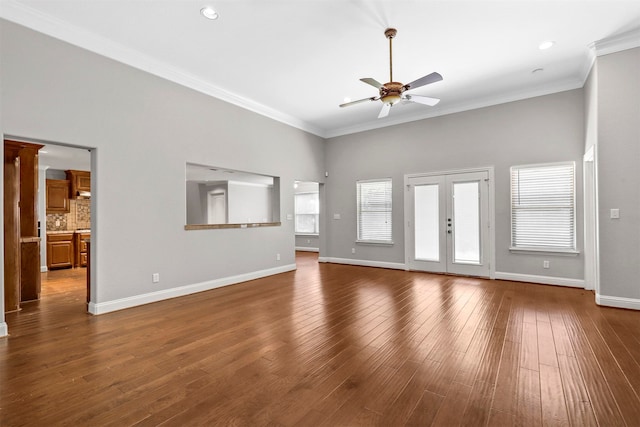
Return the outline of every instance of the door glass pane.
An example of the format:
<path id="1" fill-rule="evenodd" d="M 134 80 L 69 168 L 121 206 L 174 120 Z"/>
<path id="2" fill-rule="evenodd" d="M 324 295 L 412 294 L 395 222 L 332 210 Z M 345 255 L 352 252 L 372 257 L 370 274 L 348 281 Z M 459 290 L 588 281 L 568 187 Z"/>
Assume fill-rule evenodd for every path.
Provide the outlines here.
<path id="1" fill-rule="evenodd" d="M 439 261 L 439 210 L 438 187 L 437 183 L 432 185 L 420 185 L 415 187 L 415 210 L 414 214 L 415 230 L 415 260 Z"/>
<path id="2" fill-rule="evenodd" d="M 453 219 L 454 227 L 454 262 L 463 263 L 476 264 L 480 264 L 480 226 L 479 181 L 474 182 L 453 183 L 454 207 L 454 215 Z"/>

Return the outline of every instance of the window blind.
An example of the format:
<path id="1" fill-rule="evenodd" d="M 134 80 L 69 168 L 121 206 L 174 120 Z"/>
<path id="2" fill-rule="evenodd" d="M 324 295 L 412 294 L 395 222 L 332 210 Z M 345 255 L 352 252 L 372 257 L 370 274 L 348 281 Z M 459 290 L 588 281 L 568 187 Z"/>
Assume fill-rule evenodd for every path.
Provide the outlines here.
<path id="1" fill-rule="evenodd" d="M 392 183 L 391 179 L 383 179 L 385 180 L 365 181 L 357 181 L 357 240 L 362 241 L 381 242 L 388 243 L 392 242 Z"/>
<path id="2" fill-rule="evenodd" d="M 569 163 L 511 167 L 511 208 L 512 248 L 562 250 L 575 250 L 575 164 Z"/>

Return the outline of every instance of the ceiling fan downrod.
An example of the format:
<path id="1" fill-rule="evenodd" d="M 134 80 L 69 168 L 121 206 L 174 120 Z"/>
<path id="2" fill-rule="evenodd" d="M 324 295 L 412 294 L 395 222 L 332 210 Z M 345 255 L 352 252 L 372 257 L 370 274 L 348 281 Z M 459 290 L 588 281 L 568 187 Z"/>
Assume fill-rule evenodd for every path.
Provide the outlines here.
<path id="1" fill-rule="evenodd" d="M 389 42 L 389 53 L 390 75 L 390 82 L 393 82 L 393 77 L 392 56 L 392 42 L 393 38 L 397 35 L 397 30 L 394 28 L 387 28 L 384 33 L 387 38 L 388 38 Z"/>

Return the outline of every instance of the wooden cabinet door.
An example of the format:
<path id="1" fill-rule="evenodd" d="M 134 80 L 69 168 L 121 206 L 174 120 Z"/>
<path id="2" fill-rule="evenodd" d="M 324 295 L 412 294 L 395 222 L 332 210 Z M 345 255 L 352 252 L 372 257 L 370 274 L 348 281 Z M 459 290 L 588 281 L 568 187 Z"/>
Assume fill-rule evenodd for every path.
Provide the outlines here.
<path id="1" fill-rule="evenodd" d="M 70 198 L 75 199 L 78 197 L 80 192 L 91 192 L 91 175 L 89 171 L 67 170 L 66 173 L 67 180 L 71 183 L 69 192 Z"/>
<path id="2" fill-rule="evenodd" d="M 68 213 L 70 204 L 69 201 L 69 181 L 65 180 L 46 180 L 46 213 Z"/>
<path id="3" fill-rule="evenodd" d="M 89 233 L 80 233 L 76 232 L 74 235 L 74 249 L 75 253 L 74 258 L 74 267 L 86 267 L 86 260 L 87 246 L 86 239 L 90 238 L 91 234 Z"/>
<path id="4" fill-rule="evenodd" d="M 62 268 L 67 267 L 72 267 L 73 253 L 73 241 L 61 241 L 55 242 L 47 242 L 47 259 L 48 269 Z"/>
<path id="5" fill-rule="evenodd" d="M 90 174 L 91 173 L 87 172 L 86 173 L 82 173 L 77 175 L 77 190 L 80 191 L 85 191 L 90 192 L 91 190 L 91 179 Z"/>

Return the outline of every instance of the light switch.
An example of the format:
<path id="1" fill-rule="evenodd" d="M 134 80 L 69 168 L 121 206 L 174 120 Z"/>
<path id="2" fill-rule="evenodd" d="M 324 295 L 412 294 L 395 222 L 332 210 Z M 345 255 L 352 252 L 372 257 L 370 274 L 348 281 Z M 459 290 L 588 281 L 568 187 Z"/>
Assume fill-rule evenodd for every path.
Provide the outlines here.
<path id="1" fill-rule="evenodd" d="M 334 213 L 333 218 L 335 220 L 339 220 L 341 219 L 341 215 L 338 213 Z"/>
<path id="2" fill-rule="evenodd" d="M 287 220 L 293 220 L 293 214 L 287 214 Z"/>
<path id="3" fill-rule="evenodd" d="M 620 214 L 619 209 L 610 209 L 610 218 L 613 219 L 618 219 L 620 218 Z"/>

